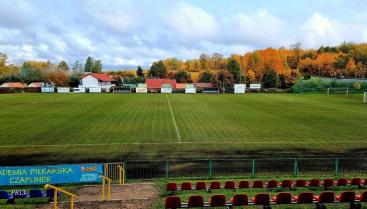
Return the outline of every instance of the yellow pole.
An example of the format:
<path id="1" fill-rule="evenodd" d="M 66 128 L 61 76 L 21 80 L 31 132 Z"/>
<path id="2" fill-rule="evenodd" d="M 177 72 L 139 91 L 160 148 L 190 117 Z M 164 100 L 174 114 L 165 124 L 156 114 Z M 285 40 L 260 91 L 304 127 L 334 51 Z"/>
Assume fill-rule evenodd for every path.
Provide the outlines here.
<path id="1" fill-rule="evenodd" d="M 105 180 L 106 179 L 102 178 L 102 200 L 105 200 L 105 196 L 104 198 L 105 192 Z"/>
<path id="2" fill-rule="evenodd" d="M 71 196 L 70 203 L 70 209 L 74 209 L 74 198 L 75 197 Z"/>
<path id="3" fill-rule="evenodd" d="M 119 185 L 122 185 L 122 168 L 123 167 L 119 166 Z"/>
<path id="4" fill-rule="evenodd" d="M 125 182 L 125 168 L 122 169 L 123 174 L 122 179 L 122 183 L 124 186 Z"/>
<path id="5" fill-rule="evenodd" d="M 110 198 L 111 194 L 110 196 L 111 190 L 111 180 L 110 179 L 106 180 L 108 181 L 108 200 L 111 200 L 111 196 Z"/>
<path id="6" fill-rule="evenodd" d="M 54 189 L 54 201 L 53 208 L 56 209 L 57 209 L 57 191 L 58 190 Z"/>

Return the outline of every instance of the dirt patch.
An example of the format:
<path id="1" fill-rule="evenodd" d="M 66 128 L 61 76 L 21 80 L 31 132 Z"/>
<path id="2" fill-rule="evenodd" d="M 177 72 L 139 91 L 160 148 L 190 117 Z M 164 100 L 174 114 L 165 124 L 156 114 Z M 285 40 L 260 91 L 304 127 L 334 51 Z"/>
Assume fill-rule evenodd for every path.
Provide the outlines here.
<path id="1" fill-rule="evenodd" d="M 78 188 L 74 191 L 78 196 L 76 200 L 75 207 L 77 209 L 134 209 L 145 209 L 149 208 L 154 201 L 158 198 L 158 189 L 151 183 L 140 183 L 136 184 L 116 185 L 111 185 L 111 201 L 102 201 L 102 189 L 101 185 L 95 186 L 86 186 Z M 52 205 L 43 205 L 36 208 L 40 209 L 48 209 L 52 208 Z M 69 208 L 69 203 L 63 203 L 59 204 L 59 208 Z M 107 186 L 106 189 L 107 192 Z"/>

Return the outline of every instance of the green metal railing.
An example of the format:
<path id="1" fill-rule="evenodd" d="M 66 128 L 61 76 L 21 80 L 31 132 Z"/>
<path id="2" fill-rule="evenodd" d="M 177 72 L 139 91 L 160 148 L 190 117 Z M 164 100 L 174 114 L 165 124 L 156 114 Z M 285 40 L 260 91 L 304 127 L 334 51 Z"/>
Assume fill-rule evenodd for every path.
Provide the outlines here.
<path id="1" fill-rule="evenodd" d="M 163 178 L 167 180 L 171 178 L 209 178 L 207 179 L 231 177 L 236 178 L 259 178 L 264 177 L 287 176 L 299 177 L 300 176 L 330 176 L 365 175 L 367 171 L 367 158 L 281 158 L 277 159 L 271 158 L 265 159 L 208 159 L 186 160 L 164 160 L 142 161 L 129 161 L 125 162 L 126 175 L 126 179 L 146 179 Z"/>

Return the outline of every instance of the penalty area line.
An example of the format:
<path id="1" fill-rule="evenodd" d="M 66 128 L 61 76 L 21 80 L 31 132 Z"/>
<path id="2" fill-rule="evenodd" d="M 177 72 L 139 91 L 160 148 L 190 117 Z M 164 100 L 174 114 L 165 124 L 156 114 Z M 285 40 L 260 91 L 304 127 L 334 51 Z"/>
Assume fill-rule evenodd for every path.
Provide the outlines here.
<path id="1" fill-rule="evenodd" d="M 175 126 L 176 133 L 178 138 L 179 143 L 183 142 L 181 140 L 180 134 L 176 123 L 176 122 L 173 111 L 171 105 L 170 101 L 168 97 L 168 95 L 166 95 L 167 100 L 171 114 L 174 126 Z"/>

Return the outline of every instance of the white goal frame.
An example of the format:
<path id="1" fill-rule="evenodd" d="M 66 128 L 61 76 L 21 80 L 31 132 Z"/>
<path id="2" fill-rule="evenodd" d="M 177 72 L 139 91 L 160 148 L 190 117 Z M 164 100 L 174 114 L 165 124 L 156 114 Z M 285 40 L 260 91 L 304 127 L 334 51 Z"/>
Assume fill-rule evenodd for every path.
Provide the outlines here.
<path id="1" fill-rule="evenodd" d="M 365 91 L 364 94 L 363 99 L 363 103 L 367 103 L 367 91 Z"/>
<path id="2" fill-rule="evenodd" d="M 334 88 L 330 87 L 328 88 L 327 89 L 327 94 L 342 94 L 344 93 L 348 95 L 349 93 L 349 89 L 348 87 L 344 88 Z M 331 91 L 335 90 L 336 92 L 334 93 Z M 345 90 L 344 92 L 342 91 Z"/>

